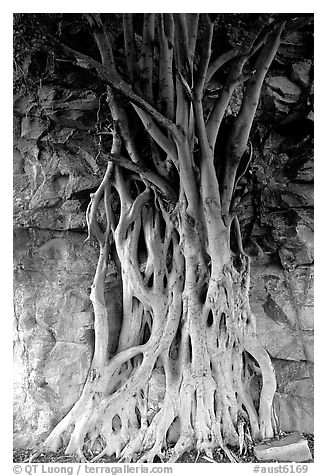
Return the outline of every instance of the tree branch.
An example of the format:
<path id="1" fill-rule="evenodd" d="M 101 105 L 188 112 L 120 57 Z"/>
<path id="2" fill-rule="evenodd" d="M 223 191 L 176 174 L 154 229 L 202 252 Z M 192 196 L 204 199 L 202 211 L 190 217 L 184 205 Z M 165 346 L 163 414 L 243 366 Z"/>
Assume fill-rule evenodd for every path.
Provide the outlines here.
<path id="1" fill-rule="evenodd" d="M 237 56 L 239 53 L 238 49 L 235 48 L 228 51 L 222 54 L 215 60 L 209 65 L 206 76 L 205 83 L 205 88 L 206 88 L 213 75 L 226 63 Z"/>
<path id="2" fill-rule="evenodd" d="M 240 111 L 235 121 L 232 132 L 228 140 L 226 156 L 226 162 L 225 173 L 223 183 L 223 194 L 222 196 L 223 216 L 228 214 L 234 188 L 237 170 L 242 156 L 246 149 L 250 131 L 259 100 L 263 82 L 270 65 L 276 55 L 281 39 L 281 34 L 284 27 L 285 23 L 281 23 L 270 35 L 255 65 L 255 72 L 252 78 L 248 82 L 244 94 Z"/>
<path id="3" fill-rule="evenodd" d="M 147 189 L 138 195 L 134 201 L 130 210 L 126 218 L 129 223 L 133 222 L 136 218 L 140 216 L 143 205 L 149 200 L 150 196 L 150 191 L 151 190 Z"/>
<path id="4" fill-rule="evenodd" d="M 105 244 L 106 240 L 106 236 L 102 231 L 98 223 L 97 218 L 97 212 L 99 203 L 104 193 L 105 188 L 107 187 L 109 183 L 113 173 L 113 163 L 108 163 L 107 169 L 104 177 L 100 185 L 95 193 L 90 194 L 91 199 L 86 212 L 86 220 L 88 228 L 88 235 L 87 240 L 93 235 L 97 240 L 102 248 Z"/>
<path id="5" fill-rule="evenodd" d="M 143 31 L 142 40 L 141 54 L 139 62 L 139 74 L 141 85 L 141 89 L 145 95 L 148 100 L 153 101 L 153 89 L 152 91 L 153 83 L 152 79 L 153 71 L 153 57 L 154 37 L 155 17 L 155 13 L 145 13 L 143 16 Z"/>
<path id="6" fill-rule="evenodd" d="M 125 47 L 125 53 L 128 71 L 131 82 L 134 83 L 136 79 L 135 75 L 136 73 L 136 68 L 137 58 L 135 45 L 135 41 L 133 21 L 133 13 L 124 13 L 123 16 L 124 41 Z"/>
<path id="7" fill-rule="evenodd" d="M 186 137 L 189 136 L 189 126 L 190 118 L 192 121 L 192 114 L 190 110 L 191 105 L 191 101 L 189 96 L 186 97 L 186 93 L 187 89 L 183 83 L 184 79 L 187 85 L 192 84 L 192 73 L 190 67 L 188 55 L 188 39 L 186 17 L 184 13 L 174 13 L 175 32 L 174 53 L 175 66 L 176 72 L 179 76 L 180 81 L 176 81 L 176 124 Z"/>
<path id="8" fill-rule="evenodd" d="M 254 67 L 255 74 L 253 76 L 248 82 L 245 91 L 240 111 L 236 120 L 233 137 L 236 141 L 243 154 L 246 148 L 250 131 L 259 100 L 263 82 L 271 63 L 276 55 L 280 43 L 282 30 L 283 30 L 285 23 L 281 23 L 270 35 L 267 42 Z"/>
<path id="9" fill-rule="evenodd" d="M 176 164 L 178 160 L 175 143 L 163 134 L 148 114 L 137 106 L 133 105 L 134 108 L 141 120 L 144 126 L 147 131 L 155 141 L 167 154 Z"/>
<path id="10" fill-rule="evenodd" d="M 76 65 L 86 69 L 92 69 L 94 68 L 98 75 L 102 80 L 116 91 L 120 93 L 132 103 L 149 113 L 151 117 L 157 121 L 159 125 L 168 130 L 176 138 L 180 137 L 180 133 L 177 127 L 172 121 L 165 117 L 148 102 L 137 94 L 133 92 L 131 86 L 122 79 L 117 72 L 109 68 L 90 57 L 69 47 L 66 45 L 58 42 L 55 38 L 51 37 L 52 41 L 58 46 L 71 55 L 75 57 Z"/>
<path id="11" fill-rule="evenodd" d="M 249 146 L 249 150 L 248 157 L 246 161 L 244 166 L 241 171 L 238 170 L 234 185 L 234 193 L 240 181 L 247 171 L 250 163 L 252 159 L 253 153 L 253 146 L 251 141 L 249 140 L 248 142 Z"/>
<path id="12" fill-rule="evenodd" d="M 207 234 L 207 251 L 212 259 L 212 271 L 215 273 L 222 268 L 222 264 L 226 256 L 221 246 L 222 241 L 221 236 L 225 229 L 225 225 L 222 219 L 221 210 L 221 201 L 218 181 L 215 170 L 214 163 L 214 154 L 209 144 L 205 126 L 202 102 L 200 99 L 194 99 L 194 110 L 197 129 L 197 134 L 201 152 L 200 173 L 201 183 L 200 192 L 203 209 L 203 219 Z"/>
<path id="13" fill-rule="evenodd" d="M 175 25 L 176 25 L 175 32 L 175 46 L 176 56 L 177 68 L 189 81 L 190 69 L 188 54 L 189 49 L 188 44 L 188 34 L 187 29 L 186 18 L 185 14 L 181 13 L 175 13 L 173 14 Z"/>
<path id="14" fill-rule="evenodd" d="M 143 161 L 138 151 L 136 143 L 134 134 L 131 130 L 131 127 L 128 115 L 126 109 L 122 103 L 121 98 L 117 96 L 110 86 L 108 86 L 107 98 L 111 111 L 113 120 L 116 126 L 120 133 L 122 139 L 124 143 L 126 149 L 130 157 L 133 162 L 141 164 Z"/>
<path id="15" fill-rule="evenodd" d="M 106 172 L 96 192 L 90 195 L 91 199 L 86 211 L 86 220 L 88 228 L 88 237 L 85 239 L 87 240 L 91 237 L 92 233 L 102 247 L 108 242 L 113 217 L 111 207 L 109 209 L 108 199 L 110 184 L 110 182 L 114 173 L 114 165 L 108 161 Z M 104 234 L 101 230 L 97 220 L 97 214 L 98 206 L 104 194 L 104 198 L 107 223 L 106 231 Z M 115 131 L 113 131 L 113 139 L 111 147 L 111 153 L 117 153 L 120 151 L 121 143 L 120 139 Z"/>
<path id="16" fill-rule="evenodd" d="M 221 123 L 229 103 L 232 95 L 236 87 L 239 83 L 242 76 L 242 70 L 246 60 L 243 56 L 240 58 L 236 58 L 227 78 L 226 82 L 211 112 L 206 124 L 206 129 L 210 146 L 214 151 L 214 148 Z"/>
<path id="17" fill-rule="evenodd" d="M 202 100 L 207 73 L 209 63 L 211 55 L 211 48 L 212 44 L 213 32 L 214 25 L 210 20 L 208 14 L 204 15 L 204 37 L 201 43 L 201 57 L 197 73 L 197 76 L 194 87 L 194 94 L 196 99 Z"/>
<path id="18" fill-rule="evenodd" d="M 103 64 L 116 72 L 116 68 L 113 54 L 110 41 L 109 36 L 103 24 L 101 19 L 100 14 L 95 14 L 84 14 L 90 26 L 96 41 L 101 57 Z"/>
<path id="19" fill-rule="evenodd" d="M 233 48 L 226 52 L 222 54 L 215 60 L 209 65 L 205 83 L 205 88 L 206 88 L 210 80 L 215 73 L 226 63 L 234 58 L 238 56 L 248 59 L 264 44 L 267 38 L 271 31 L 268 31 L 265 36 L 255 43 L 256 38 L 257 39 L 267 23 L 271 21 L 270 15 L 261 16 L 260 15 L 249 33 L 241 46 L 236 48 Z"/>
<path id="20" fill-rule="evenodd" d="M 250 55 L 254 44 L 264 29 L 267 25 L 271 25 L 273 20 L 271 14 L 260 14 L 252 24 L 250 29 L 246 32 L 243 40 L 239 48 L 239 54 L 247 56 Z M 270 30 L 269 34 L 272 31 Z"/>
<path id="21" fill-rule="evenodd" d="M 158 24 L 160 49 L 159 66 L 159 100 L 161 104 L 161 109 L 166 117 L 167 117 L 174 122 L 175 116 L 174 83 L 173 78 L 173 56 L 174 34 L 174 22 L 171 14 L 159 14 L 159 20 Z"/>
<path id="22" fill-rule="evenodd" d="M 121 101 L 118 101 L 111 87 L 108 84 L 107 91 L 107 100 L 110 107 L 113 119 L 119 130 L 124 141 L 127 150 L 131 158 L 135 162 L 142 162 L 141 157 L 139 156 L 133 135 L 130 130 L 128 118 L 126 112 L 126 108 L 122 107 Z M 118 76 L 113 56 L 109 35 L 106 33 L 105 28 L 101 20 L 100 15 L 96 14 L 85 14 L 89 22 L 95 38 L 101 57 L 102 62 L 105 67 L 111 68 L 116 76 Z"/>
<path id="23" fill-rule="evenodd" d="M 191 70 L 193 69 L 194 58 L 197 38 L 198 28 L 199 14 L 196 14 L 192 13 L 190 14 L 186 14 L 186 18 L 187 32 L 189 49 L 188 50 L 188 57 Z"/>
<path id="24" fill-rule="evenodd" d="M 154 185 L 170 200 L 177 201 L 177 196 L 175 191 L 165 179 L 155 173 L 156 172 L 151 171 L 142 165 L 133 162 L 127 158 L 119 154 L 104 154 L 103 156 L 109 161 L 114 163 L 126 169 L 136 173 L 143 179 L 149 182 Z"/>
<path id="25" fill-rule="evenodd" d="M 239 220 L 237 215 L 235 215 L 233 219 L 233 223 L 235 228 L 236 239 L 239 252 L 240 253 L 244 255 L 245 255 L 245 251 L 244 250 L 242 240 L 242 235 Z"/>
<path id="26" fill-rule="evenodd" d="M 304 26 L 313 22 L 314 18 L 313 16 L 307 17 L 309 16 L 304 16 L 306 17 L 299 17 L 294 19 L 287 24 L 285 26 L 284 33 L 281 37 L 282 41 L 290 34 L 300 29 Z"/>

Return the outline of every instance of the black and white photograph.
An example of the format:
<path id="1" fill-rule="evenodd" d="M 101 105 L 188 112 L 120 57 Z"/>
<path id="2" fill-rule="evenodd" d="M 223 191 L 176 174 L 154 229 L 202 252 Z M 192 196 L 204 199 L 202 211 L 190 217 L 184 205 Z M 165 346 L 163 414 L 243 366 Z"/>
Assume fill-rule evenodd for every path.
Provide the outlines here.
<path id="1" fill-rule="evenodd" d="M 305 13 L 251 12 L 219 12 L 220 4 L 213 3 L 206 13 L 144 13 L 165 5 L 147 5 L 147 11 L 106 13 L 117 6 L 103 3 L 101 13 L 37 12 L 12 14 L 13 56 L 13 291 L 13 438 L 13 474 L 105 474 L 153 472 L 172 474 L 189 470 L 179 463 L 210 464 L 203 469 L 211 474 L 237 467 L 237 474 L 276 472 L 312 474 L 314 459 L 314 295 L 313 291 L 314 237 L 314 12 L 309 2 Z M 261 10 L 276 10 L 272 1 Z M 202 10 L 201 3 L 188 8 Z"/>

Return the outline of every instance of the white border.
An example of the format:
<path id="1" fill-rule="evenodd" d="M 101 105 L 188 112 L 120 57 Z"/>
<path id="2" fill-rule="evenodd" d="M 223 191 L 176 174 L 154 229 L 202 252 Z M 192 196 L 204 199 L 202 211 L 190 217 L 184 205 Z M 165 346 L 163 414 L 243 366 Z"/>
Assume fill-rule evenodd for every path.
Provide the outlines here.
<path id="1" fill-rule="evenodd" d="M 287 1 L 276 0 L 272 2 L 255 1 L 211 2 L 201 0 L 197 2 L 167 0 L 159 3 L 120 1 L 116 3 L 92 1 L 69 2 L 60 0 L 52 3 L 41 1 L 15 1 L 1 5 L 0 25 L 1 71 L 0 107 L 1 141 L 0 231 L 1 294 L 1 338 L 0 342 L 1 382 L 1 402 L 2 416 L 0 429 L 1 473 L 5 475 L 12 473 L 12 322 L 12 140 L 12 16 L 14 12 L 25 13 L 55 13 L 59 12 L 72 13 L 91 11 L 107 12 L 113 8 L 114 12 L 174 11 L 179 12 L 214 12 L 218 10 L 224 13 L 275 12 L 315 13 L 315 76 L 316 80 L 315 95 L 316 122 L 315 129 L 315 223 L 316 239 L 315 304 L 315 463 L 311 465 L 308 474 L 325 474 L 327 464 L 324 464 L 326 435 L 327 414 L 326 403 L 326 344 L 327 334 L 326 285 L 327 281 L 326 216 L 327 201 L 324 192 L 327 186 L 326 164 L 327 160 L 326 114 L 327 110 L 326 98 L 327 94 L 326 74 L 327 43 L 326 39 L 327 21 L 326 8 L 321 1 Z M 234 474 L 252 474 L 251 466 L 241 464 L 204 468 L 207 472 Z M 174 475 L 181 471 L 193 472 L 197 470 L 195 465 L 174 465 Z"/>

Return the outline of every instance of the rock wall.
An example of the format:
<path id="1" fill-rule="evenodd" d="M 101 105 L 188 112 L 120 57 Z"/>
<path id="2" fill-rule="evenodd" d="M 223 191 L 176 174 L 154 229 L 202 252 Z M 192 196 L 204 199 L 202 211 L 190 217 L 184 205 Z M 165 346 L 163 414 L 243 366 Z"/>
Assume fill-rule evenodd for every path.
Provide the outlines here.
<path id="1" fill-rule="evenodd" d="M 310 55 L 311 41 L 307 34 L 297 32 L 290 35 L 281 46 L 272 70 L 268 73 L 257 118 L 257 126 L 253 137 L 257 146 L 252 167 L 252 187 L 251 200 L 244 204 L 242 217 L 245 229 L 249 228 L 247 251 L 253 256 L 251 294 L 251 306 L 257 318 L 257 334 L 272 358 L 277 378 L 277 393 L 275 399 L 275 411 L 282 429 L 286 431 L 298 430 L 307 433 L 313 433 L 313 373 L 314 351 L 313 335 L 314 325 L 313 300 L 313 178 L 313 63 Z"/>
<path id="2" fill-rule="evenodd" d="M 81 392 L 92 354 L 94 341 L 93 320 L 89 294 L 98 255 L 97 246 L 86 241 L 85 212 L 90 194 L 99 184 L 106 167 L 99 155 L 99 138 L 97 131 L 101 101 L 97 86 L 92 85 L 93 78 L 81 76 L 79 71 L 62 71 L 61 81 L 40 84 L 31 91 L 18 91 L 14 105 L 14 239 L 15 381 L 14 412 L 15 446 L 28 448 L 69 410 Z M 296 430 L 313 433 L 313 139 L 312 60 L 307 33 L 293 33 L 283 44 L 265 82 L 262 98 L 251 136 L 254 149 L 253 160 L 246 176 L 240 184 L 242 189 L 241 218 L 246 250 L 252 258 L 251 306 L 257 317 L 257 330 L 259 337 L 270 354 L 276 371 L 278 387 L 275 402 L 275 412 L 284 431 Z M 113 331 L 111 346 L 113 351 L 119 327 L 121 311 L 121 291 L 112 266 L 107 282 L 107 305 L 116 319 L 117 328 Z M 235 114 L 239 105 L 239 94 L 235 93 L 229 113 Z"/>

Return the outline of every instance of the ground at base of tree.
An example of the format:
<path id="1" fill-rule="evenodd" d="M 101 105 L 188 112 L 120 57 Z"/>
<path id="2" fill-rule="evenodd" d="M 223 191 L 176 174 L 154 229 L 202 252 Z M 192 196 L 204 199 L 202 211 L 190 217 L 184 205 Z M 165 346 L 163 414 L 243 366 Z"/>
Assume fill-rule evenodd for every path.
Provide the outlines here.
<path id="1" fill-rule="evenodd" d="M 213 453 L 213 461 L 202 453 L 198 454 L 198 452 L 193 450 L 185 453 L 183 455 L 176 463 L 230 463 L 230 461 L 221 449 L 216 449 Z M 64 449 L 55 452 L 46 454 L 44 453 L 40 454 L 32 463 L 75 463 L 80 462 L 73 456 L 64 454 Z M 13 463 L 19 463 L 28 462 L 33 453 L 33 450 L 14 449 L 13 454 Z M 234 453 L 239 463 L 254 463 L 259 462 L 253 453 L 253 447 L 247 451 L 247 453 L 240 456 L 236 450 Z M 303 434 L 307 440 L 312 456 L 312 461 L 305 461 L 310 463 L 314 461 L 314 435 L 308 434 Z M 111 457 L 104 457 L 95 463 L 115 463 L 119 460 L 113 456 Z M 287 435 L 286 433 L 282 433 L 279 437 Z M 156 463 L 161 463 L 158 457 L 158 461 L 153 461 Z M 89 455 L 90 461 L 94 455 Z M 88 459 L 88 455 L 84 456 Z"/>

